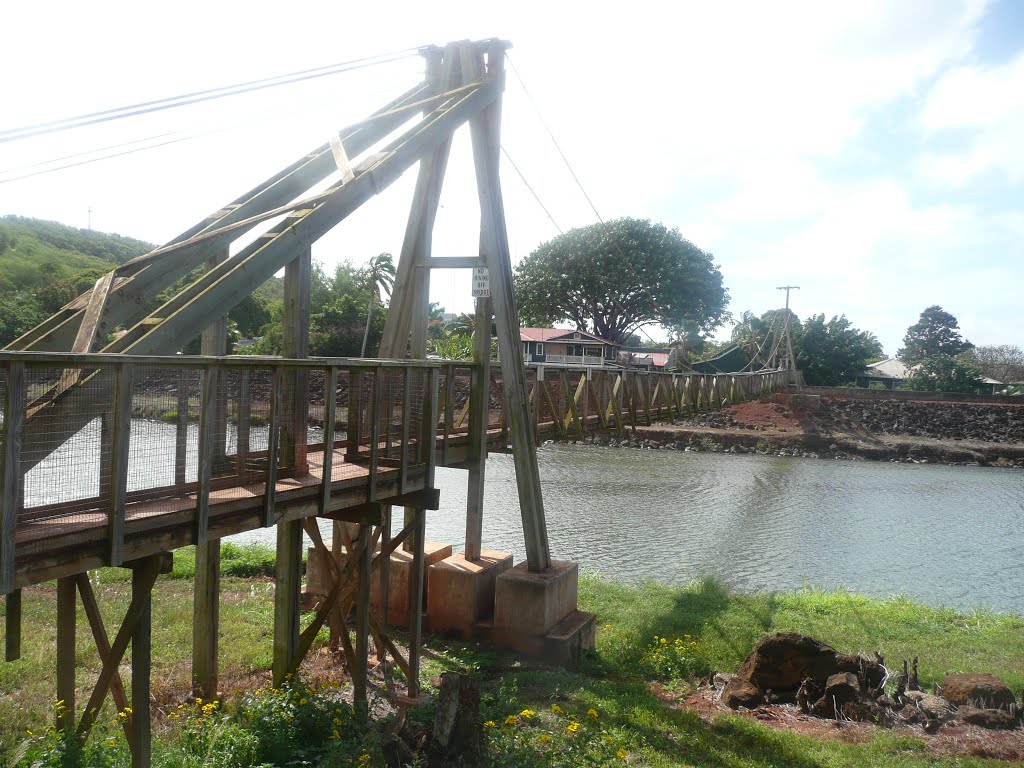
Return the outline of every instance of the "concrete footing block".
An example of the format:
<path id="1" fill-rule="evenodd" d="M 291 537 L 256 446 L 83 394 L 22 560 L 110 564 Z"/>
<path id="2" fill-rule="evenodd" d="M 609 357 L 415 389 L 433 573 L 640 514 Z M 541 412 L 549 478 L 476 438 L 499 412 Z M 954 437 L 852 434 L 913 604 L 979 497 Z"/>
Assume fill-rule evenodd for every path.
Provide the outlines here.
<path id="1" fill-rule="evenodd" d="M 543 571 L 534 573 L 528 570 L 526 562 L 519 564 L 501 574 L 496 578 L 494 624 L 496 632 L 507 630 L 527 635 L 544 636 L 559 622 L 577 608 L 578 580 L 578 564 L 566 561 L 552 561 L 551 566 Z"/>
<path id="2" fill-rule="evenodd" d="M 413 554 L 400 549 L 391 555 L 389 565 L 390 571 L 388 623 L 396 627 L 407 627 L 408 621 L 410 576 L 413 562 Z M 424 545 L 424 606 L 428 603 L 431 586 L 431 566 L 451 556 L 453 551 L 451 545 L 428 540 Z M 371 611 L 378 616 L 382 615 L 381 580 L 379 576 L 371 581 Z"/>
<path id="3" fill-rule="evenodd" d="M 512 567 L 512 554 L 483 550 L 479 559 L 467 560 L 464 552 L 450 556 L 430 566 L 430 587 L 427 604 L 427 617 L 431 631 L 457 634 L 467 639 L 473 636 L 473 627 L 482 620 L 489 618 L 494 610 L 496 578 Z"/>

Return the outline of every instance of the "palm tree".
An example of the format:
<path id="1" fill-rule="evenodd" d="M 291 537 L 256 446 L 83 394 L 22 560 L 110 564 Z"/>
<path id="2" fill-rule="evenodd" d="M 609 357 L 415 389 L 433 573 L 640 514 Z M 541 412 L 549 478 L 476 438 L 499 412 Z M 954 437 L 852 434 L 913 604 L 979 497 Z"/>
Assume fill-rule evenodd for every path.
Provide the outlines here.
<path id="1" fill-rule="evenodd" d="M 368 340 L 374 306 L 377 301 L 382 301 L 383 292 L 390 294 L 393 287 L 396 273 L 392 255 L 385 251 L 370 259 L 366 277 L 369 289 L 369 295 L 367 317 L 361 352 L 361 358 L 366 356 Z"/>

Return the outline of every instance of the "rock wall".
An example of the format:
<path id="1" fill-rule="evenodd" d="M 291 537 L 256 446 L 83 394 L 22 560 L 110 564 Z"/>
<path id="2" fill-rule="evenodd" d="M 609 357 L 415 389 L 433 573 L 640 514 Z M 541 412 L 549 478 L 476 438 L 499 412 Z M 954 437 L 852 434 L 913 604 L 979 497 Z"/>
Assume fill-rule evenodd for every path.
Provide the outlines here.
<path id="1" fill-rule="evenodd" d="M 872 401 L 822 398 L 820 411 L 813 418 L 820 431 L 857 433 L 863 430 L 879 435 L 896 436 L 902 435 L 953 440 L 970 440 L 1009 444 L 1024 443 L 1024 406 L 884 400 Z"/>

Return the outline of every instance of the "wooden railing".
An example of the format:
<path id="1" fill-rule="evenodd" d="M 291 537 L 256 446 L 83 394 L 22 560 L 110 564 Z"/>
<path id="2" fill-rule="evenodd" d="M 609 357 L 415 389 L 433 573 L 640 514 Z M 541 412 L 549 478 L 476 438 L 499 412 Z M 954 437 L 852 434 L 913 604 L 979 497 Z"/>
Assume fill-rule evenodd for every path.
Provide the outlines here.
<path id="1" fill-rule="evenodd" d="M 389 492 L 406 493 L 411 472 L 417 471 L 417 488 L 433 486 L 439 366 L 436 362 L 329 359 L 292 360 L 237 357 L 157 357 L 0 352 L 0 595 L 13 590 L 18 559 L 40 555 L 52 531 L 60 531 L 61 539 L 102 548 L 103 564 L 118 565 L 125 561 L 125 531 L 157 537 L 170 528 L 190 528 L 189 543 L 203 543 L 210 537 L 211 509 L 235 509 L 244 504 L 258 508 L 252 527 L 275 525 L 280 516 L 275 503 L 280 481 L 290 478 L 319 503 L 309 505 L 312 514 L 329 506 L 333 485 L 346 479 L 366 484 L 366 501 L 377 500 L 379 479 L 386 469 Z M 311 462 L 319 476 L 311 481 Z"/>

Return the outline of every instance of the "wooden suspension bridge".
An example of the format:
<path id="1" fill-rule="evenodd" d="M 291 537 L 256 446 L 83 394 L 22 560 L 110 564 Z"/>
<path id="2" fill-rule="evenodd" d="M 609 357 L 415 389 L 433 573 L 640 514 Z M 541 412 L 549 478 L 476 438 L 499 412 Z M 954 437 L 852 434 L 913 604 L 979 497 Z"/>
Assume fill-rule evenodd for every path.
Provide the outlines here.
<path id="1" fill-rule="evenodd" d="M 0 352 L 0 593 L 6 596 L 5 658 L 20 657 L 22 587 L 57 580 L 56 698 L 63 702 L 59 726 L 85 740 L 109 694 L 120 712 L 136 767 L 150 764 L 150 608 L 154 587 L 177 547 L 196 545 L 192 673 L 197 696 L 217 698 L 220 539 L 229 535 L 272 526 L 276 531 L 273 673 L 276 682 L 298 669 L 321 628 L 330 622 L 346 660 L 357 706 L 366 709 L 369 658 L 391 658 L 408 683 L 392 702 L 401 708 L 421 701 L 419 658 L 423 619 L 425 518 L 440 503 L 433 476 L 438 465 L 469 469 L 465 561 L 479 562 L 487 451 L 510 450 L 514 458 L 528 563 L 510 579 L 570 569 L 550 556 L 535 447 L 542 439 L 581 436 L 592 430 L 623 430 L 666 417 L 715 408 L 776 390 L 788 383 L 789 371 L 710 376 L 523 365 L 498 170 L 505 42 L 488 40 L 426 49 L 427 77 L 418 85 L 165 245 L 100 277 L 93 288 Z M 377 359 L 329 359 L 308 357 L 311 244 L 418 162 L 418 176 L 381 349 Z M 472 363 L 427 360 L 425 334 L 431 269 L 483 265 L 490 273 L 492 298 L 476 300 L 477 329 L 497 327 L 500 362 L 492 368 L 489 333 L 477 333 Z M 454 130 L 467 122 L 471 131 L 481 213 L 479 258 L 447 259 L 431 255 L 431 233 Z M 225 313 L 283 267 L 285 271 L 284 358 L 227 357 Z M 112 638 L 104 624 L 86 571 L 107 566 L 131 568 L 132 600 Z M 299 622 L 303 533 L 328 565 L 329 590 L 308 621 Z M 75 633 L 80 602 L 103 665 L 82 707 L 77 695 Z M 388 623 L 391 561 L 401 548 L 411 563 L 403 634 Z M 177 355 L 183 345 L 200 334 L 202 355 Z M 194 278 L 162 304 L 154 298 L 189 276 Z M 230 244 L 253 231 L 260 236 L 230 256 Z M 126 687 L 118 669 L 131 648 L 131 680 Z M 406 508 L 399 533 L 392 535 L 392 507 Z M 333 541 L 325 543 L 316 520 L 333 521 Z M 370 593 L 376 584 L 383 608 L 372 611 Z"/>

